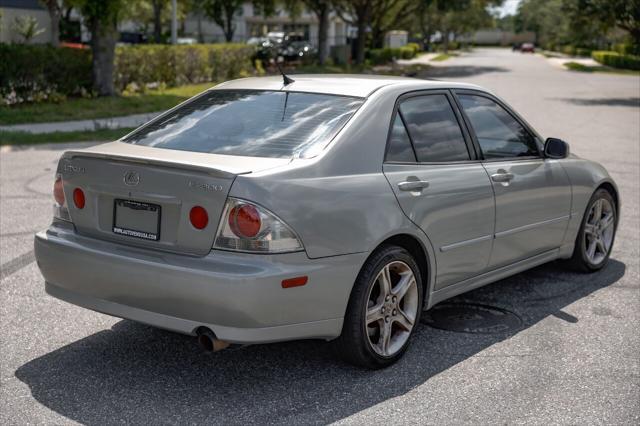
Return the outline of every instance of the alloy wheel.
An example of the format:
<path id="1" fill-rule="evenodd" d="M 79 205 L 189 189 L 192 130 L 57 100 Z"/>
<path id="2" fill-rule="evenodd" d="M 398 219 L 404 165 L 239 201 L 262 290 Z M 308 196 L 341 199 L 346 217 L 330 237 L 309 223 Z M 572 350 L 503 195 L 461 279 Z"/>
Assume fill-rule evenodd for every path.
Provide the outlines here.
<path id="1" fill-rule="evenodd" d="M 610 201 L 604 198 L 599 198 L 594 202 L 589 211 L 584 227 L 584 245 L 583 249 L 586 257 L 591 264 L 597 265 L 605 260 L 612 245 L 615 227 L 615 211 Z"/>
<path id="2" fill-rule="evenodd" d="M 410 336 L 418 314 L 418 287 L 413 271 L 407 264 L 401 261 L 393 261 L 384 266 L 377 276 L 369 293 L 365 324 L 368 337 L 371 348 L 379 355 L 386 357 L 392 356 L 402 349 Z"/>

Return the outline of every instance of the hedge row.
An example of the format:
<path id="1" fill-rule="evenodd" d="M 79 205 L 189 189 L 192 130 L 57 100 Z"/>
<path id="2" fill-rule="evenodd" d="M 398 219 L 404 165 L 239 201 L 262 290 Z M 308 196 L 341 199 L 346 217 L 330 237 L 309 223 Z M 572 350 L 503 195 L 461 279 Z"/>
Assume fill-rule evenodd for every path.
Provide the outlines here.
<path id="1" fill-rule="evenodd" d="M 640 56 L 630 55 L 623 55 L 617 52 L 611 51 L 594 51 L 592 54 L 592 58 L 596 61 L 604 65 L 616 68 L 635 70 L 640 70 Z"/>
<path id="2" fill-rule="evenodd" d="M 54 100 L 65 95 L 78 95 L 91 89 L 92 80 L 91 67 L 91 55 L 89 50 L 62 48 L 55 49 L 49 46 L 37 45 L 9 44 L 0 44 L 0 100 L 2 104 L 14 104 L 26 102 L 38 102 L 50 99 Z"/>
<path id="3" fill-rule="evenodd" d="M 252 57 L 255 52 L 254 47 L 243 44 L 203 44 L 199 45 L 174 46 L 168 45 L 142 45 L 118 47 L 116 51 L 115 70 L 115 82 L 118 89 L 122 90 L 133 83 L 138 86 L 142 87 L 150 83 L 163 83 L 169 86 L 176 86 L 191 83 L 225 80 L 249 75 L 253 73 Z"/>
<path id="4" fill-rule="evenodd" d="M 417 50 L 412 46 L 406 46 L 404 47 L 396 48 L 392 48 L 372 49 L 368 51 L 368 57 L 370 61 L 373 65 L 381 65 L 389 63 L 394 59 L 410 59 L 416 56 Z"/>
<path id="5" fill-rule="evenodd" d="M 581 47 L 577 47 L 569 45 L 565 45 L 567 46 L 562 46 L 560 49 L 564 54 L 572 56 L 585 57 L 590 57 L 592 52 L 592 49 Z"/>
<path id="6" fill-rule="evenodd" d="M 252 58 L 255 52 L 252 46 L 240 44 L 212 44 L 210 45 L 142 45 L 117 47 L 116 52 L 114 79 L 118 90 L 131 89 L 134 85 L 142 89 L 153 82 L 169 86 L 210 81 L 219 81 L 253 74 Z M 0 104 L 9 105 L 21 103 L 63 99 L 64 97 L 90 94 L 92 85 L 91 52 L 87 49 L 56 48 L 46 45 L 0 44 Z"/>

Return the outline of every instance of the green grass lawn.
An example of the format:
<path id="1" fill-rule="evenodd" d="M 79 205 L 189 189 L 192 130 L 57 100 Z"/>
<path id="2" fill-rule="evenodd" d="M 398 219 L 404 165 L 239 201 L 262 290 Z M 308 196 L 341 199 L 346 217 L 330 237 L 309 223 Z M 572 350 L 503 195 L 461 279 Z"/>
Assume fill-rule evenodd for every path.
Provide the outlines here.
<path id="1" fill-rule="evenodd" d="M 112 141 L 120 138 L 133 130 L 133 128 L 121 128 L 119 129 L 103 129 L 92 131 L 59 132 L 40 134 L 35 134 L 24 132 L 14 132 L 0 131 L 0 145 L 38 144 L 47 143 L 63 143 L 74 142 L 97 141 Z"/>
<path id="2" fill-rule="evenodd" d="M 626 75 L 631 75 L 640 76 L 640 71 L 620 69 L 599 65 L 600 66 L 587 66 L 580 63 L 574 62 L 568 62 L 563 65 L 569 70 L 581 72 L 586 72 L 590 73 L 593 72 L 612 73 Z"/>
<path id="3" fill-rule="evenodd" d="M 442 53 L 431 59 L 431 61 L 444 61 L 453 57 L 459 56 L 458 54 L 454 53 Z"/>
<path id="4" fill-rule="evenodd" d="M 214 85 L 216 83 L 203 83 L 162 90 L 150 91 L 145 94 L 98 98 L 72 98 L 60 103 L 43 103 L 12 107 L 0 106 L 0 125 L 51 122 L 103 118 L 166 110 Z"/>

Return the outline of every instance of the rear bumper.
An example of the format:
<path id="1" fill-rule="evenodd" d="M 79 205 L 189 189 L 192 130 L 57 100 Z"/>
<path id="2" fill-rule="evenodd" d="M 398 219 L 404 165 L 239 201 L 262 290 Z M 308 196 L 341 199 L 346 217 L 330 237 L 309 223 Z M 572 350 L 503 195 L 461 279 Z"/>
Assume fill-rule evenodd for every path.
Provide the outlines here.
<path id="1" fill-rule="evenodd" d="M 78 235 L 71 229 L 53 225 L 45 232 L 38 233 L 35 238 L 35 253 L 38 265 L 46 281 L 46 291 L 53 296 L 74 304 L 118 317 L 126 318 L 186 334 L 194 334 L 196 329 L 202 326 L 210 328 L 219 339 L 240 343 L 258 343 L 305 338 L 333 338 L 339 336 L 351 288 L 366 255 L 362 253 L 311 260 L 303 252 L 277 255 L 255 255 L 217 251 L 203 257 L 193 257 L 125 246 Z M 305 286 L 286 289 L 281 288 L 281 280 L 306 275 L 310 278 Z"/>

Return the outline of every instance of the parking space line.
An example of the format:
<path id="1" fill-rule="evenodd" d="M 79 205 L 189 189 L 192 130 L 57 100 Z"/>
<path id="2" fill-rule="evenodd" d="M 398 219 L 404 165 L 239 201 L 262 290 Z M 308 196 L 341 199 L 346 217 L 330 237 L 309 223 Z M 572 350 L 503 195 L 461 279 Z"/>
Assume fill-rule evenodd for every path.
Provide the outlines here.
<path id="1" fill-rule="evenodd" d="M 33 250 L 26 253 L 1 265 L 0 266 L 0 280 L 2 280 L 30 264 L 35 261 L 35 256 Z"/>

